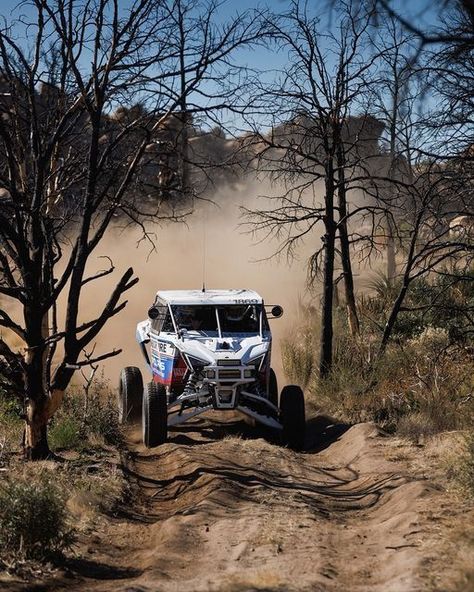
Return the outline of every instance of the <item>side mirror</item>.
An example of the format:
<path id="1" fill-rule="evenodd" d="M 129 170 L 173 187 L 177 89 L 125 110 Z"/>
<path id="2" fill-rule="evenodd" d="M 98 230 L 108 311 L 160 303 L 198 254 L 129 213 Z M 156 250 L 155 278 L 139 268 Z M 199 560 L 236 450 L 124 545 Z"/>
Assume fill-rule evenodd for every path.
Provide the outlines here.
<path id="1" fill-rule="evenodd" d="M 282 316 L 283 314 L 283 309 L 280 305 L 276 305 L 272 307 L 271 312 L 273 318 L 278 318 Z"/>
<path id="2" fill-rule="evenodd" d="M 158 317 L 160 313 L 159 309 L 153 306 L 148 310 L 148 317 L 153 320 L 157 318 L 159 318 Z"/>

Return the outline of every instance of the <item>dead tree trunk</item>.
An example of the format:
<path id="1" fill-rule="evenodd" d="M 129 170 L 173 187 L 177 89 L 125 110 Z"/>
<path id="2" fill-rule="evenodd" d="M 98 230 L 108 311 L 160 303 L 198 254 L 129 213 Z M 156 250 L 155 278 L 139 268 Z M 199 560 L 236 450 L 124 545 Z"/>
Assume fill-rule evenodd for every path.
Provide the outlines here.
<path id="1" fill-rule="evenodd" d="M 325 226 L 325 234 L 323 238 L 324 250 L 323 275 L 323 287 L 321 333 L 320 362 L 319 374 L 321 378 L 326 378 L 331 371 L 332 366 L 333 322 L 334 278 L 335 241 L 336 227 L 334 216 L 334 173 L 332 161 L 330 160 L 327 167 L 325 185 L 326 189 L 324 222 Z"/>
<path id="2" fill-rule="evenodd" d="M 45 347 L 42 332 L 42 318 L 31 306 L 26 310 L 27 316 L 27 349 L 23 359 L 24 373 L 25 403 L 25 424 L 23 441 L 25 457 L 30 460 L 38 460 L 47 458 L 50 452 L 47 440 L 47 406 L 48 398 L 45 389 L 44 373 Z"/>
<path id="3" fill-rule="evenodd" d="M 339 136 L 338 141 L 337 155 L 338 167 L 338 200 L 339 224 L 338 224 L 344 284 L 346 306 L 349 329 L 352 336 L 357 336 L 360 330 L 355 295 L 353 275 L 350 251 L 350 247 L 347 223 L 347 215 L 348 217 L 347 204 L 345 169 L 346 164 L 344 150 L 341 142 L 342 140 Z"/>
<path id="4" fill-rule="evenodd" d="M 184 23 L 184 14 L 181 0 L 178 0 L 177 4 L 178 12 L 179 40 L 180 76 L 180 83 L 181 87 L 180 96 L 181 126 L 180 133 L 181 187 L 183 196 L 187 197 L 190 190 L 189 167 L 188 117 L 187 94 L 186 69 L 186 61 L 185 57 L 186 47 L 186 35 Z"/>

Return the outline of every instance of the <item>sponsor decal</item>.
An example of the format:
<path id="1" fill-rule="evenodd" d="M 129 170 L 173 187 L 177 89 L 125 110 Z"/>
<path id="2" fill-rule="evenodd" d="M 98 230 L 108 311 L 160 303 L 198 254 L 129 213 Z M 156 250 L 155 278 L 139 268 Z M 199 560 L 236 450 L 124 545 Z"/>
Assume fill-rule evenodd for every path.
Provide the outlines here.
<path id="1" fill-rule="evenodd" d="M 171 382 L 173 367 L 173 359 L 171 358 L 164 357 L 152 355 L 152 367 L 153 373 L 158 379 L 158 381 L 164 384 L 170 384 Z"/>
<path id="2" fill-rule="evenodd" d="M 187 367 L 175 348 L 170 344 L 157 341 L 152 344 L 151 353 L 151 366 L 155 380 L 161 384 L 170 385 L 175 382 L 182 383 L 187 371 Z"/>

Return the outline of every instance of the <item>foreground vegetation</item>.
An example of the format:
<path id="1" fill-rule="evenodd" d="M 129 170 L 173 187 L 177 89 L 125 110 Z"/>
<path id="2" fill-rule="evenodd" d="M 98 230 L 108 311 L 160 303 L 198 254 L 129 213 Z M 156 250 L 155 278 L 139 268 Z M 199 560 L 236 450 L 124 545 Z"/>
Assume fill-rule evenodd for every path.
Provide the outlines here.
<path id="1" fill-rule="evenodd" d="M 380 276 L 375 276 L 369 287 L 369 294 L 359 298 L 358 307 L 362 321 L 360 336 L 352 337 L 346 327 L 346 314 L 342 307 L 337 310 L 335 326 L 334 369 L 326 379 L 321 379 L 317 373 L 318 363 L 315 354 L 319 331 L 317 316 L 311 306 L 301 305 L 300 331 L 295 331 L 282 344 L 284 371 L 290 380 L 306 387 L 308 402 L 312 408 L 327 413 L 341 421 L 352 423 L 364 421 L 374 421 L 390 433 L 395 433 L 416 443 L 422 443 L 431 437 L 445 432 L 456 431 L 462 435 L 458 467 L 450 467 L 450 474 L 464 489 L 474 495 L 474 367 L 472 329 L 468 323 L 474 300 L 474 282 L 466 280 L 470 274 L 460 274 L 458 279 L 441 291 L 445 276 L 438 276 L 414 285 L 409 295 L 407 309 L 400 317 L 395 330 L 395 338 L 382 357 L 377 358 L 377 348 L 387 312 L 398 289 Z M 442 295 L 433 306 L 431 298 L 433 293 Z"/>
<path id="2" fill-rule="evenodd" d="M 0 569 L 27 576 L 33 564 L 61 561 L 64 553 L 73 550 L 77 534 L 89 532 L 96 523 L 99 515 L 113 512 L 124 491 L 123 479 L 118 466 L 118 448 L 122 440 L 117 418 L 115 399 L 104 378 L 95 381 L 86 393 L 78 389 L 72 389 L 65 405 L 52 421 L 50 436 L 51 448 L 54 454 L 51 459 L 33 467 L 20 456 L 23 425 L 16 402 L 3 393 L 0 399 L 0 516 Z"/>

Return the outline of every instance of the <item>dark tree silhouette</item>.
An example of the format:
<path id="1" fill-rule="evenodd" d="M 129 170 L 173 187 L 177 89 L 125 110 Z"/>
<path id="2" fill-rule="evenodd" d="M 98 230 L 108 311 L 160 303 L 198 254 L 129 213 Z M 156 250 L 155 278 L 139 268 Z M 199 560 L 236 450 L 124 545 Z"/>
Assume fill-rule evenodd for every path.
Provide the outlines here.
<path id="1" fill-rule="evenodd" d="M 151 190 L 150 175 L 146 184 L 141 180 L 155 142 L 159 139 L 164 124 L 176 113 L 181 118 L 185 98 L 194 97 L 211 77 L 218 80 L 219 63 L 230 69 L 230 53 L 238 46 L 258 38 L 259 25 L 249 12 L 224 25 L 215 25 L 209 15 L 214 14 L 215 4 L 193 5 L 194 9 L 202 11 L 201 26 L 187 27 L 187 46 L 194 48 L 181 59 L 174 40 L 176 17 L 184 3 L 136 0 L 123 10 L 115 0 L 88 0 L 66 3 L 61 0 L 32 0 L 28 16 L 0 27 L 0 144 L 0 293 L 2 297 L 0 325 L 16 334 L 25 347 L 16 350 L 0 339 L 0 355 L 7 367 L 6 375 L 21 381 L 15 385 L 24 398 L 26 426 L 24 440 L 25 455 L 34 460 L 48 455 L 47 424 L 63 400 L 64 392 L 76 370 L 117 354 L 120 350 L 94 353 L 94 341 L 104 325 L 127 305 L 122 296 L 138 281 L 130 268 L 120 277 L 96 318 L 80 322 L 81 294 L 85 286 L 114 272 L 114 265 L 88 276 L 86 267 L 115 216 L 143 226 L 148 219 L 175 219 L 178 215 Z M 217 83 L 204 91 L 208 98 L 200 113 L 210 113 L 222 107 L 222 96 Z M 60 323 L 57 309 L 59 297 L 65 301 L 65 324 Z M 10 312 L 13 305 L 20 311 L 20 321 Z"/>

